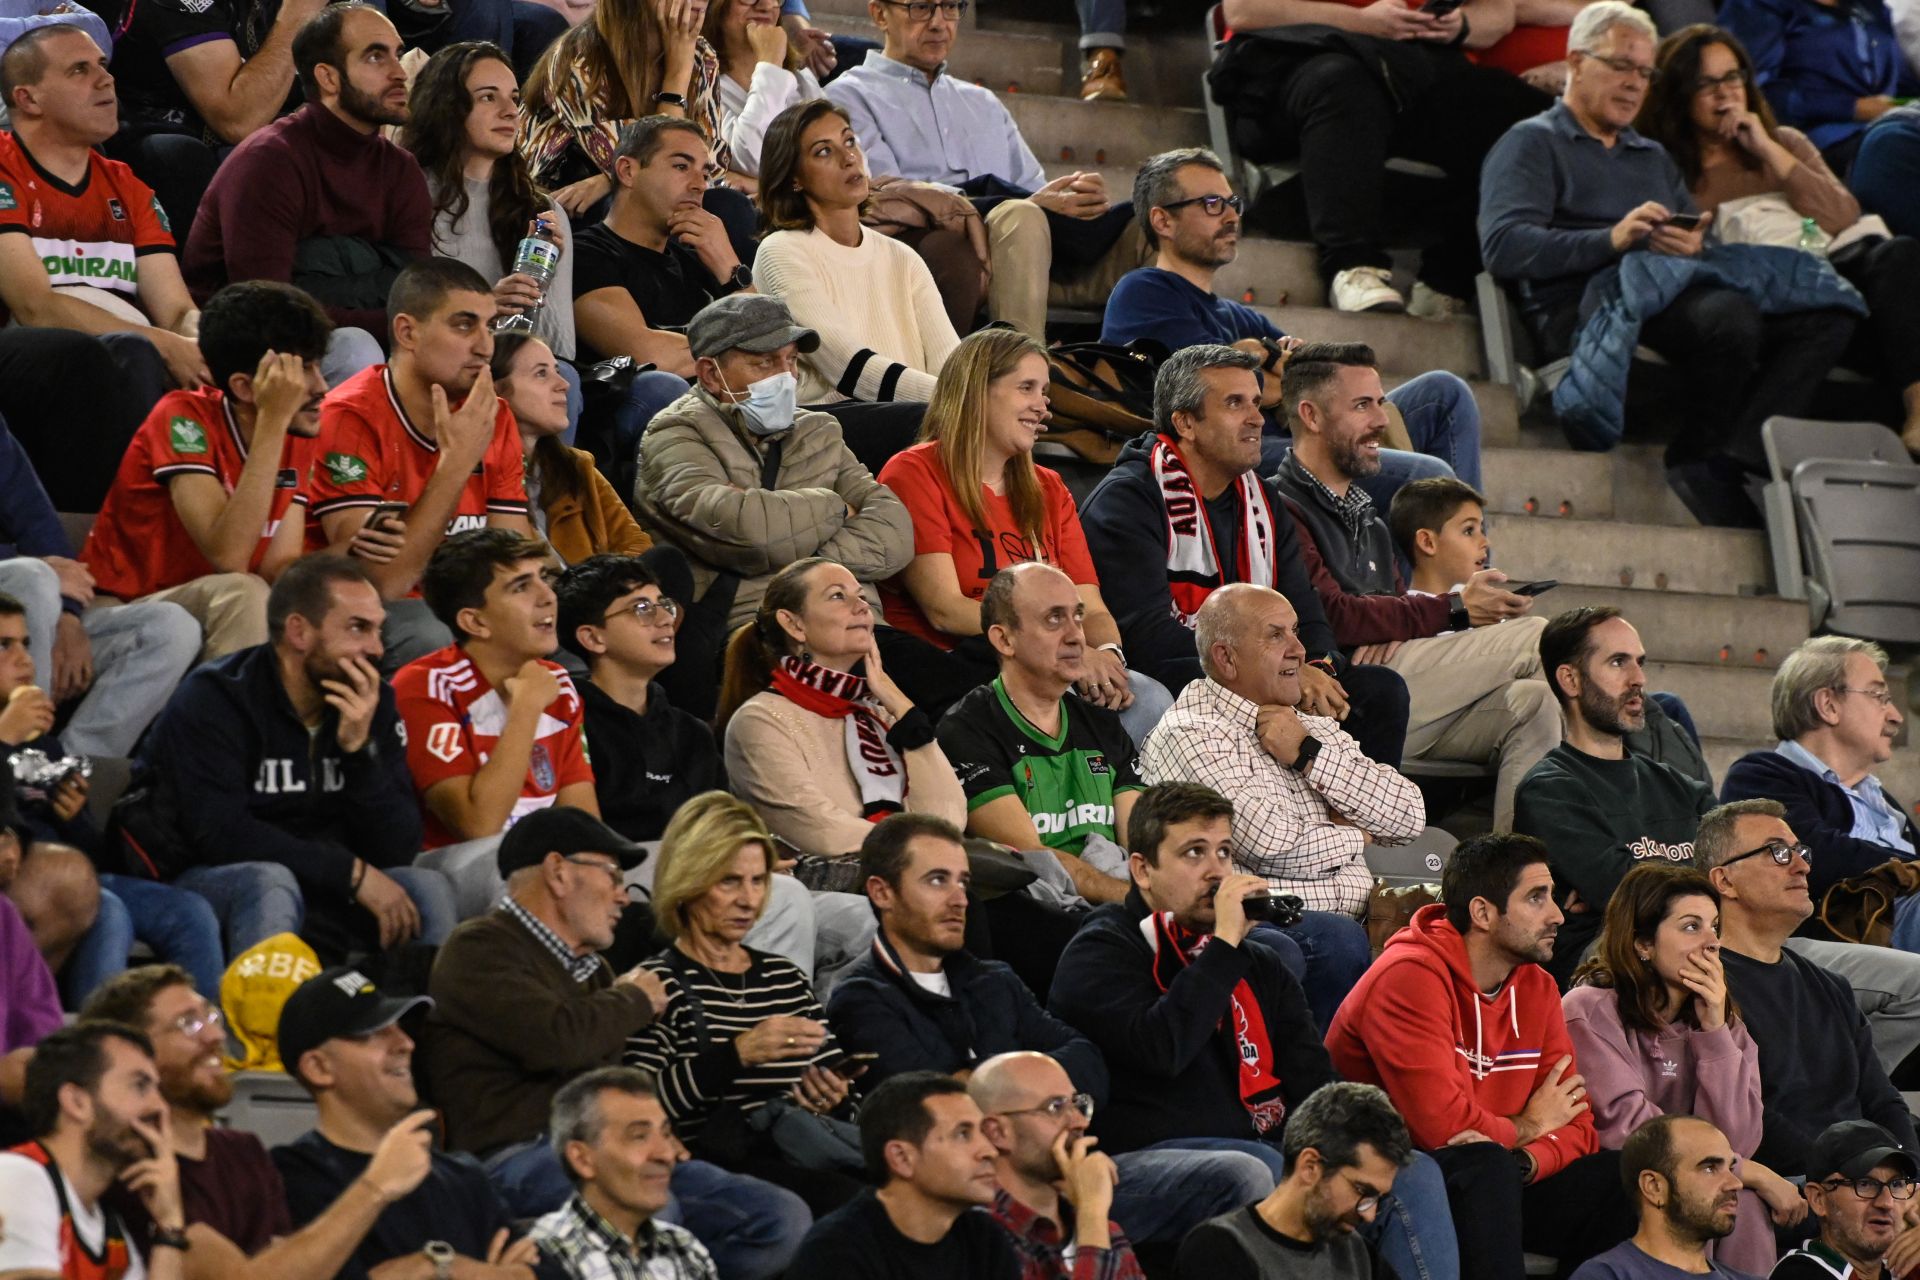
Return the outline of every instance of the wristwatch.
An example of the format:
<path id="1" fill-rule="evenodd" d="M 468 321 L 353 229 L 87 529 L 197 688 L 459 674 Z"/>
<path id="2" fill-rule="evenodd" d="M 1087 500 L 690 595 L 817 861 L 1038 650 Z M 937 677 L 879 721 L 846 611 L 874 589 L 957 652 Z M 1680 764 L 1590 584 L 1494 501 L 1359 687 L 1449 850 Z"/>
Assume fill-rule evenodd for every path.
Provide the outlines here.
<path id="1" fill-rule="evenodd" d="M 425 1243 L 422 1252 L 433 1263 L 435 1280 L 450 1280 L 451 1266 L 456 1254 L 452 1246 L 444 1241 L 435 1240 Z"/>
<path id="2" fill-rule="evenodd" d="M 1116 642 L 1109 642 L 1096 646 L 1097 650 L 1112 652 L 1121 662 L 1124 669 L 1128 666 L 1125 655 L 1120 644 Z"/>
<path id="3" fill-rule="evenodd" d="M 166 1228 L 156 1226 L 149 1235 L 149 1242 L 152 1247 L 164 1247 L 184 1252 L 190 1248 L 189 1238 L 183 1228 Z"/>
<path id="4" fill-rule="evenodd" d="M 1298 749 L 1296 759 L 1290 767 L 1302 775 L 1306 774 L 1319 753 L 1322 744 L 1319 739 L 1309 734 Z"/>
<path id="5" fill-rule="evenodd" d="M 1471 628 L 1471 619 L 1462 594 L 1457 591 L 1448 594 L 1449 612 L 1448 628 L 1455 631 L 1463 631 Z"/>
<path id="6" fill-rule="evenodd" d="M 683 110 L 688 108 L 688 100 L 685 94 L 662 91 L 653 95 L 652 103 L 657 104 L 665 104 L 675 106 Z"/>
<path id="7" fill-rule="evenodd" d="M 737 264 L 724 282 L 732 292 L 737 292 L 751 290 L 753 286 L 753 277 L 751 269 L 744 264 Z"/>

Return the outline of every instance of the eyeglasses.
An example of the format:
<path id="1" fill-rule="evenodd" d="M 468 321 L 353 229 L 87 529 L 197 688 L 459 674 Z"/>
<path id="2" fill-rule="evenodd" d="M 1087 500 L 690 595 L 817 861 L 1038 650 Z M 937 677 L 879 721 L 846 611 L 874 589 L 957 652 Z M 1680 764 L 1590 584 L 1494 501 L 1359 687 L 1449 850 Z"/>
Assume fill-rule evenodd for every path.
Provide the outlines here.
<path id="1" fill-rule="evenodd" d="M 1765 854 L 1769 856 L 1777 866 L 1788 867 L 1796 855 L 1811 864 L 1811 850 L 1805 843 L 1791 843 L 1775 838 L 1756 848 L 1737 854 L 1721 863 L 1722 867 L 1729 866 L 1741 860 Z"/>
<path id="2" fill-rule="evenodd" d="M 1658 72 L 1655 67 L 1636 63 L 1626 58 L 1611 57 L 1584 51 L 1578 51 L 1585 57 L 1590 58 L 1608 67 L 1618 74 L 1626 75 L 1630 74 L 1650 85 L 1658 79 Z"/>
<path id="3" fill-rule="evenodd" d="M 624 882 L 624 875 L 617 863 L 611 863 L 579 855 L 563 855 L 563 860 L 573 864 L 598 870 L 606 874 L 616 889 L 620 888 Z"/>
<path id="4" fill-rule="evenodd" d="M 1357 1182 L 1343 1170 L 1336 1170 L 1337 1176 L 1341 1177 L 1359 1198 L 1355 1210 L 1362 1213 L 1371 1212 L 1377 1209 L 1384 1195 L 1371 1188 Z"/>
<path id="5" fill-rule="evenodd" d="M 1855 689 L 1842 686 L 1833 691 L 1844 694 L 1853 694 L 1870 698 L 1884 708 L 1894 705 L 1895 699 L 1893 695 L 1888 689 Z"/>
<path id="6" fill-rule="evenodd" d="M 887 6 L 905 9 L 911 22 L 916 24 L 925 23 L 931 19 L 936 8 L 948 19 L 957 19 L 966 13 L 970 6 L 970 0 L 941 0 L 937 4 L 926 0 L 881 0 Z"/>
<path id="7" fill-rule="evenodd" d="M 1244 200 L 1236 195 L 1222 196 L 1215 194 L 1210 194 L 1186 199 L 1158 206 L 1166 211 L 1173 212 L 1191 205 L 1200 205 L 1207 216 L 1215 218 L 1221 217 L 1226 209 L 1231 209 L 1237 214 L 1244 212 Z"/>
<path id="8" fill-rule="evenodd" d="M 1745 70 L 1736 69 L 1718 77 L 1697 77 L 1694 82 L 1694 92 L 1699 93 L 1706 93 L 1719 88 L 1731 88 L 1741 86 L 1746 80 Z"/>
<path id="9" fill-rule="evenodd" d="M 680 615 L 680 606 L 672 599 L 664 596 L 657 599 L 640 598 L 628 606 L 615 610 L 604 617 L 603 622 L 623 614 L 630 613 L 643 624 L 669 625 Z"/>
<path id="10" fill-rule="evenodd" d="M 1081 1092 L 1070 1096 L 1054 1097 L 1035 1107 L 1007 1111 L 1000 1113 L 1004 1115 L 1043 1114 L 1054 1121 L 1062 1119 L 1070 1108 L 1090 1120 L 1094 1112 L 1094 1099 L 1089 1093 Z"/>
<path id="11" fill-rule="evenodd" d="M 1884 1181 L 1871 1177 L 1830 1180 L 1819 1184 L 1830 1191 L 1843 1186 L 1849 1187 L 1860 1200 L 1871 1201 L 1877 1199 L 1882 1191 L 1887 1192 L 1894 1200 L 1912 1200 L 1920 1186 L 1914 1178 L 1900 1177 Z"/>
<path id="12" fill-rule="evenodd" d="M 225 1019 L 221 1010 L 211 1006 L 206 1006 L 199 1010 L 183 1013 L 167 1024 L 167 1029 L 177 1031 L 190 1038 L 196 1037 L 209 1027 L 218 1028 L 224 1027 Z"/>

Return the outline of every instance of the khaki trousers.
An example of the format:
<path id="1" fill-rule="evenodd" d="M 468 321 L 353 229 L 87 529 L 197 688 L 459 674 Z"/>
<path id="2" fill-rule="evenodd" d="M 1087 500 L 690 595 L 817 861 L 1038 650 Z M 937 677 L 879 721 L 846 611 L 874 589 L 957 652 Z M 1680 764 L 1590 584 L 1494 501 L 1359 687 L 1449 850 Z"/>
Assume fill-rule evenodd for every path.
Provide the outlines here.
<path id="1" fill-rule="evenodd" d="M 1069 281 L 1051 279 L 1052 245 L 1051 230 L 1045 212 L 1029 199 L 1004 200 L 987 214 L 986 223 L 992 272 L 986 298 L 989 318 L 1007 323 L 1044 342 L 1048 306 L 1103 308 L 1114 286 L 1123 275 L 1146 263 L 1152 256 L 1136 218 L 1097 264 Z"/>
<path id="2" fill-rule="evenodd" d="M 1386 664 L 1405 678 L 1411 701 L 1404 759 L 1497 764 L 1493 824 L 1497 830 L 1511 831 L 1515 791 L 1525 772 L 1563 739 L 1560 708 L 1541 672 L 1538 645 L 1545 618 L 1525 617 L 1471 630 L 1406 641 Z"/>
<path id="3" fill-rule="evenodd" d="M 266 608 L 270 584 L 252 573 L 218 573 L 197 578 L 181 585 L 144 596 L 142 602 L 162 601 L 177 604 L 202 624 L 203 645 L 197 660 L 202 663 L 266 642 L 268 635 Z"/>

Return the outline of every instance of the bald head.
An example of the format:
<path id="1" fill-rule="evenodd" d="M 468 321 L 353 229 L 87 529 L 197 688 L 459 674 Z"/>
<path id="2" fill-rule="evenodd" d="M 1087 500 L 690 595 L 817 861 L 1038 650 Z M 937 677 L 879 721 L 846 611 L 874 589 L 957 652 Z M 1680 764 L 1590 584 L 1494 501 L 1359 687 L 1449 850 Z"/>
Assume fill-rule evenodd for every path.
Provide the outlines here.
<path id="1" fill-rule="evenodd" d="M 1055 701 L 1085 674 L 1084 603 L 1069 576 L 1050 564 L 1028 560 L 997 572 L 982 600 L 981 613 L 984 637 L 998 656 L 1004 678 L 1020 684 L 1029 693 Z"/>
<path id="2" fill-rule="evenodd" d="M 1072 1095 L 1074 1088 L 1064 1068 L 1049 1055 L 1032 1051 L 1014 1051 L 993 1056 L 977 1067 L 969 1079 L 968 1092 L 983 1113 L 990 1115 L 1032 1106 L 1053 1096 Z"/>

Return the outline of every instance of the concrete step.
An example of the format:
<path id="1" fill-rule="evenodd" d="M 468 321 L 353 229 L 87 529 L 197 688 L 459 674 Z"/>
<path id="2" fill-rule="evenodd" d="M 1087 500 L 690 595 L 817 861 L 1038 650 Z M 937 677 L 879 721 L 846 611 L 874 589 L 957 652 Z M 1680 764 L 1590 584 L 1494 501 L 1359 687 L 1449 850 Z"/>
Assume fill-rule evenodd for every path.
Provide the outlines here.
<path id="1" fill-rule="evenodd" d="M 1630 523 L 1690 527 L 1698 525 L 1667 484 L 1659 446 L 1623 445 L 1607 453 L 1582 453 L 1560 448 L 1529 447 L 1527 433 L 1517 432 L 1520 448 L 1483 447 L 1483 465 L 1488 497 L 1493 511 L 1595 519 L 1612 519 Z"/>
<path id="2" fill-rule="evenodd" d="M 1764 536 L 1755 531 L 1639 525 L 1547 516 L 1505 515 L 1498 522 L 1500 564 L 1512 575 L 1529 579 L 1554 578 L 1566 583 L 1735 596 L 1771 591 L 1771 567 Z"/>
<path id="3" fill-rule="evenodd" d="M 1207 130 L 1203 111 L 1196 107 L 1148 107 L 1133 103 L 1083 102 L 1075 98 L 1024 93 L 1001 95 L 1026 140 L 1043 162 L 1064 162 L 1080 166 L 1135 167 L 1148 157 L 1170 149 L 1207 144 Z"/>
<path id="4" fill-rule="evenodd" d="M 1512 446 L 1519 436 L 1517 402 L 1510 388 L 1503 385 L 1469 379 L 1468 384 L 1482 418 L 1483 467 L 1487 449 Z M 1410 376 L 1389 372 L 1383 375 L 1383 384 L 1389 392 L 1409 380 Z"/>
<path id="5" fill-rule="evenodd" d="M 1472 319 L 1425 320 L 1400 314 L 1377 312 L 1342 312 L 1327 308 L 1294 306 L 1276 307 L 1256 307 L 1283 331 L 1310 341 L 1363 342 L 1373 347 L 1385 373 L 1408 375 L 1434 370 L 1448 370 L 1470 379 L 1482 377 L 1482 354 L 1477 322 Z"/>
<path id="6" fill-rule="evenodd" d="M 1675 693 L 1685 700 L 1703 737 L 1741 739 L 1769 747 L 1773 745 L 1769 699 L 1774 671 L 1753 665 L 1650 662 L 1647 667 L 1647 688 Z M 1889 682 L 1897 697 L 1905 699 L 1906 679 L 1901 669 L 1889 671 Z M 1911 746 L 1895 754 L 1915 755 Z"/>
<path id="7" fill-rule="evenodd" d="M 1747 598 L 1691 592 L 1628 589 L 1568 583 L 1541 596 L 1534 609 L 1544 617 L 1582 606 L 1618 607 L 1639 632 L 1652 658 L 1659 661 L 1770 670 L 1808 636 L 1808 612 L 1804 602 L 1771 597 Z M 1508 521 L 1499 518 L 1493 526 L 1495 565 L 1512 573 L 1505 551 Z"/>

